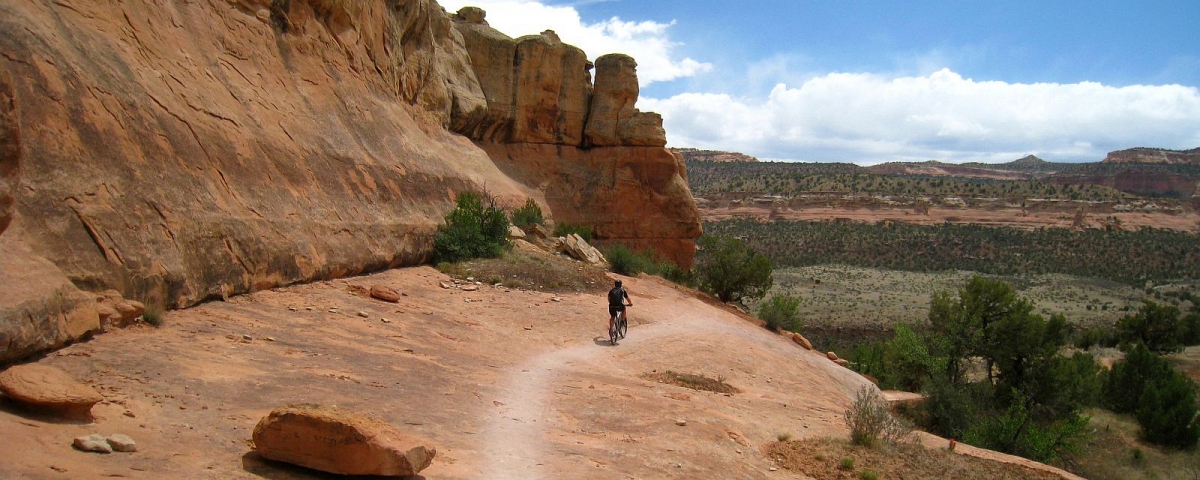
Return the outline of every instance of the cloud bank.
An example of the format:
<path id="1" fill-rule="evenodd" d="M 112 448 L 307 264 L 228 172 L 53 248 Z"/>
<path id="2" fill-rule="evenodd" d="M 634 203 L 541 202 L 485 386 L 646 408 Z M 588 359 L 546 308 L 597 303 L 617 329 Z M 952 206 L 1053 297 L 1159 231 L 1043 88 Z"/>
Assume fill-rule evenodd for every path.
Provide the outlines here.
<path id="1" fill-rule="evenodd" d="M 670 40 L 667 31 L 674 23 L 624 21 L 617 17 L 590 24 L 583 21 L 576 9 L 571 6 L 550 6 L 531 0 L 439 0 L 440 4 L 449 12 L 454 12 L 464 6 L 477 6 L 487 11 L 486 19 L 490 26 L 512 37 L 536 34 L 548 29 L 555 31 L 564 42 L 581 48 L 593 59 L 608 53 L 623 53 L 633 56 L 638 64 L 638 80 L 643 87 L 652 83 L 669 81 L 710 71 L 713 65 L 688 58 L 677 58 L 676 49 L 678 44 Z"/>
<path id="2" fill-rule="evenodd" d="M 941 55 L 931 57 L 923 75 L 868 73 L 810 73 L 800 77 L 789 70 L 788 61 L 799 59 L 812 66 L 817 60 L 805 57 L 805 52 L 763 52 L 762 58 L 747 58 L 739 71 L 714 71 L 714 65 L 682 56 L 680 45 L 669 38 L 674 22 L 625 21 L 615 17 L 594 23 L 585 23 L 573 5 L 546 5 L 537 0 L 439 0 L 449 12 L 470 4 L 486 10 L 488 24 L 513 37 L 554 29 L 564 41 L 584 49 L 592 57 L 615 52 L 631 54 L 638 62 L 639 83 L 671 82 L 705 73 L 704 93 L 685 93 L 658 99 L 643 94 L 637 105 L 641 110 L 661 112 L 671 146 L 739 151 L 765 159 L 873 163 L 922 160 L 1006 162 L 1031 154 L 1053 161 L 1098 161 L 1109 151 L 1141 146 L 1180 149 L 1200 147 L 1200 91 L 1195 87 L 1173 85 L 1112 87 L 1096 83 L 1013 83 L 973 80 L 941 66 L 947 63 Z M 768 93 L 737 95 L 723 92 L 760 90 L 755 86 L 775 85 Z"/>
<path id="3" fill-rule="evenodd" d="M 831 73 L 813 78 L 796 87 L 778 83 L 765 98 L 737 98 L 722 94 L 683 94 L 664 99 L 643 99 L 638 106 L 661 113 L 672 145 L 741 151 L 765 158 L 813 161 L 842 161 L 869 164 L 891 161 L 918 161 L 923 160 L 1004 162 L 1029 154 L 1056 161 L 1097 161 L 1109 151 L 1137 146 L 1181 148 L 1200 147 L 1200 90 L 1180 85 L 1112 87 L 1090 82 L 1071 84 L 1042 83 L 1022 84 L 968 79 L 946 68 L 927 75 L 896 77 L 859 73 Z"/>

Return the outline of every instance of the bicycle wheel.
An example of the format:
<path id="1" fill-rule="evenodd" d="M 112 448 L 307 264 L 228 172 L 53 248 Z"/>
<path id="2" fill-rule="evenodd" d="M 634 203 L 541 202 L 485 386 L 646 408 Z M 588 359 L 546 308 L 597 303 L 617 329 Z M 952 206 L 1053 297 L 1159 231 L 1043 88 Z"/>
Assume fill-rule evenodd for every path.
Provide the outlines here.
<path id="1" fill-rule="evenodd" d="M 618 318 L 616 327 L 617 331 L 617 335 L 622 339 L 624 339 L 626 335 L 628 327 L 626 316 L 623 311 Z"/>
<path id="2" fill-rule="evenodd" d="M 618 338 L 617 328 L 615 324 L 609 328 L 610 341 L 611 345 L 616 346 Z"/>

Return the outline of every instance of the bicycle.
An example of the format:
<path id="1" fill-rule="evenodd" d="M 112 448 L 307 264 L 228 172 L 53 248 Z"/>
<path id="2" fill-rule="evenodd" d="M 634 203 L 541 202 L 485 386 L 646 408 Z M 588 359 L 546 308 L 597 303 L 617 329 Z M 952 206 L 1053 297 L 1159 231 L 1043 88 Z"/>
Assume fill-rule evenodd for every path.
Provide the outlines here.
<path id="1" fill-rule="evenodd" d="M 609 331 L 610 337 L 610 343 L 615 346 L 618 344 L 617 339 L 624 339 L 627 332 L 628 326 L 625 316 L 625 310 L 618 310 L 615 321 Z"/>

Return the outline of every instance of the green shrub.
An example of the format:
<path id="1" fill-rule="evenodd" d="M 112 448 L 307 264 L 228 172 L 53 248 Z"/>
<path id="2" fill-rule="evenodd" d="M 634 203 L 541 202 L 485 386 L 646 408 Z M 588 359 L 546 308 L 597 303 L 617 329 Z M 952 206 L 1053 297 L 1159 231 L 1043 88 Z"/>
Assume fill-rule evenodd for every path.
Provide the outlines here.
<path id="1" fill-rule="evenodd" d="M 879 480 L 879 473 L 871 470 L 864 470 L 859 473 L 859 478 L 862 480 Z"/>
<path id="2" fill-rule="evenodd" d="M 630 276 L 635 276 L 648 269 L 649 259 L 632 251 L 626 246 L 617 244 L 607 248 L 604 253 L 606 258 L 610 264 L 613 272 L 623 275 Z"/>
<path id="3" fill-rule="evenodd" d="M 455 262 L 475 258 L 494 258 L 499 256 L 508 245 L 508 232 L 509 222 L 504 212 L 498 206 L 495 198 L 480 192 L 469 191 L 458 194 L 456 208 L 446 215 L 445 224 L 439 227 L 434 239 L 434 254 L 436 262 Z"/>
<path id="4" fill-rule="evenodd" d="M 163 323 L 163 315 L 161 311 L 153 307 L 148 307 L 142 315 L 142 321 L 155 327 L 160 327 Z"/>
<path id="5" fill-rule="evenodd" d="M 993 395 L 991 386 L 985 382 L 966 384 L 953 383 L 938 375 L 926 387 L 926 399 L 921 405 L 920 410 L 927 429 L 945 437 L 963 439 L 970 427 L 986 411 L 990 409 L 990 399 Z"/>
<path id="6" fill-rule="evenodd" d="M 586 241 L 591 242 L 594 237 L 593 231 L 591 227 L 579 225 L 575 225 L 566 223 L 558 223 L 555 228 L 553 235 L 556 237 L 564 237 L 570 234 L 576 234 Z"/>
<path id="7" fill-rule="evenodd" d="M 766 322 L 767 326 L 774 330 L 785 330 L 799 332 L 801 327 L 799 316 L 799 306 L 802 299 L 789 295 L 775 295 L 760 306 L 758 317 Z"/>
<path id="8" fill-rule="evenodd" d="M 530 197 L 523 206 L 517 209 L 512 212 L 512 224 L 518 227 L 525 227 L 531 225 L 539 225 L 543 224 L 544 220 L 542 211 L 537 203 Z"/>
<path id="9" fill-rule="evenodd" d="M 852 470 L 855 465 L 855 460 L 850 457 L 843 457 L 839 463 L 839 468 L 845 470 Z"/>
<path id="10" fill-rule="evenodd" d="M 1170 370 L 1165 374 L 1148 380 L 1138 402 L 1136 417 L 1147 441 L 1161 445 L 1179 448 L 1189 448 L 1195 445 L 1200 437 L 1200 420 L 1197 421 L 1196 384 L 1183 374 Z"/>
<path id="11" fill-rule="evenodd" d="M 674 283 L 691 287 L 695 286 L 697 282 L 697 274 L 692 270 L 686 270 L 679 266 L 673 263 L 667 262 L 662 269 L 661 274 L 664 278 Z"/>
<path id="12" fill-rule="evenodd" d="M 1146 299 L 1143 305 L 1136 314 L 1124 317 L 1117 322 L 1117 329 L 1122 341 L 1130 343 L 1141 342 L 1145 344 L 1147 348 L 1157 353 L 1171 353 L 1181 351 L 1189 334 L 1187 325 L 1180 317 L 1180 312 L 1177 307 L 1169 305 L 1160 305 Z"/>
<path id="13" fill-rule="evenodd" d="M 771 261 L 765 256 L 756 252 L 740 239 L 729 237 L 718 237 L 710 235 L 703 235 L 698 242 L 700 250 L 696 259 L 696 269 L 699 287 L 726 303 L 740 300 L 744 298 L 754 299 L 763 297 L 773 284 Z"/>
<path id="14" fill-rule="evenodd" d="M 1043 424 L 1036 421 L 1032 414 L 1028 411 L 1019 399 L 1012 403 L 1007 410 L 977 421 L 968 429 L 964 439 L 969 444 L 1016 455 L 1042 462 L 1070 456 L 1078 453 L 1081 442 L 1087 434 L 1088 417 L 1074 415 L 1068 416 L 1064 419 Z"/>
<path id="15" fill-rule="evenodd" d="M 1103 395 L 1106 406 L 1111 410 L 1118 413 L 1133 413 L 1138 409 L 1140 397 L 1147 383 L 1153 379 L 1169 375 L 1172 371 L 1170 364 L 1166 361 L 1152 352 L 1143 345 L 1137 344 L 1127 353 L 1125 358 L 1115 364 L 1108 375 L 1103 388 Z"/>

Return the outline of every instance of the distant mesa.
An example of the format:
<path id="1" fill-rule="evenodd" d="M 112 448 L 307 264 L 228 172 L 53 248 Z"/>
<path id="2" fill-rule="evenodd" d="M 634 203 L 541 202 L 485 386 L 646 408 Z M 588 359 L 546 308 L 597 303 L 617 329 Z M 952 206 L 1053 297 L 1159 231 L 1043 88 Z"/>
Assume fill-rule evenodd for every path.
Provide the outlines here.
<path id="1" fill-rule="evenodd" d="M 683 157 L 685 161 L 703 161 L 723 163 L 738 162 L 759 162 L 758 158 L 741 153 L 710 150 L 703 150 L 692 148 L 671 148 L 673 152 Z"/>
<path id="2" fill-rule="evenodd" d="M 1200 165 L 1200 147 L 1189 150 L 1174 150 L 1140 147 L 1110 152 L 1101 163 L 1129 163 L 1187 165 Z"/>

